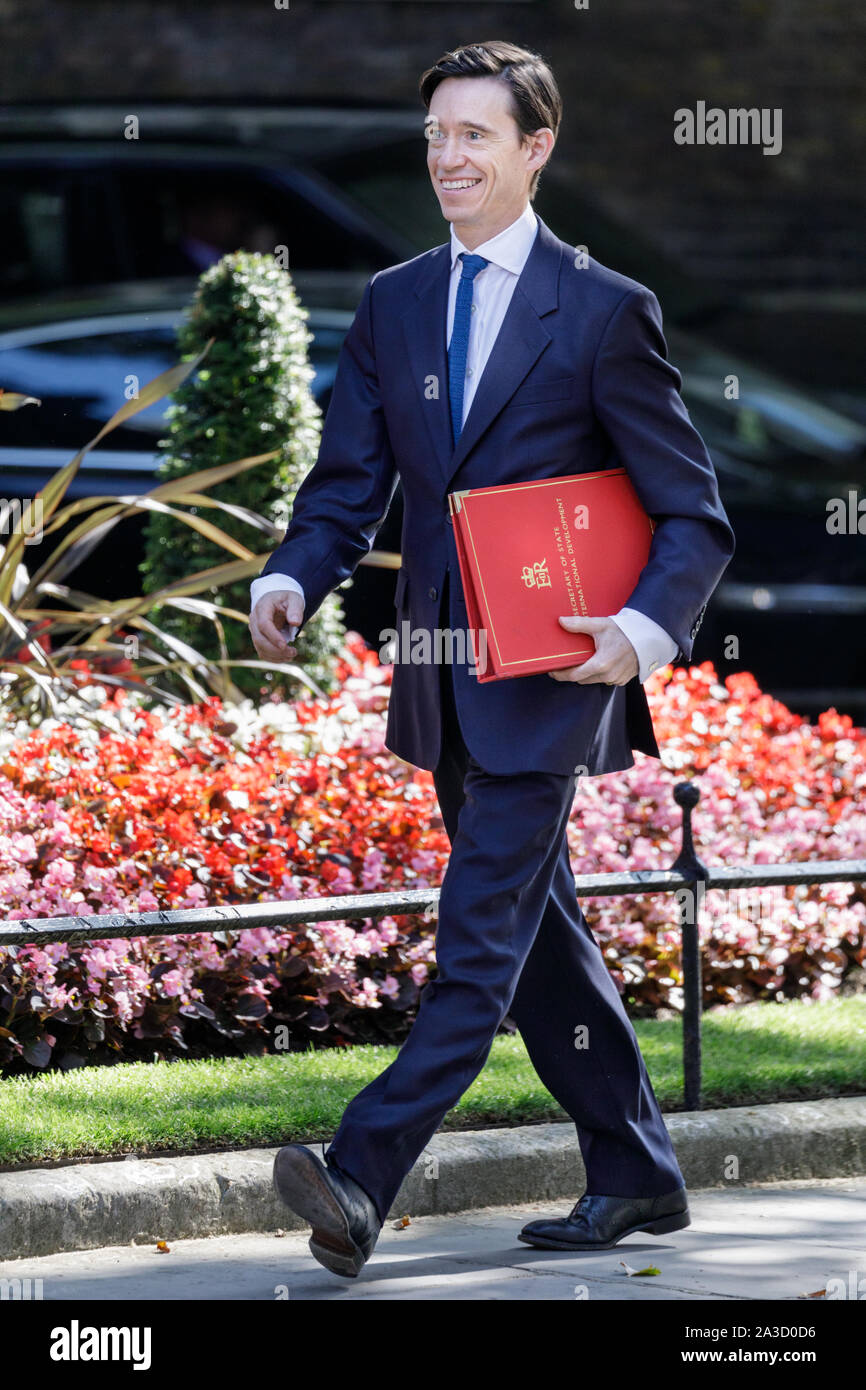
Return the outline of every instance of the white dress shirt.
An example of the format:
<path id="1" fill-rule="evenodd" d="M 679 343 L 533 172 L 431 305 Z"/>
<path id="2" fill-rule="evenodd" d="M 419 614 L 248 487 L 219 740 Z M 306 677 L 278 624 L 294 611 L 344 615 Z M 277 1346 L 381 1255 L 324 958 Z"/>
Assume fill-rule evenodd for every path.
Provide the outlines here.
<path id="1" fill-rule="evenodd" d="M 491 262 L 476 275 L 473 284 L 473 295 L 463 403 L 463 424 L 466 419 L 480 379 L 503 322 L 509 302 L 537 235 L 538 222 L 528 201 L 520 217 L 497 235 L 475 248 L 473 252 Z M 653 671 L 670 660 L 678 650 L 678 643 L 658 624 L 639 611 L 625 607 L 612 617 L 632 645 L 638 658 L 640 682 L 645 681 Z M 451 224 L 451 268 L 447 314 L 447 341 L 450 342 L 461 270 L 460 254 L 470 252 L 459 240 Z M 280 590 L 298 592 L 303 598 L 303 588 L 297 581 L 285 575 L 272 574 L 256 578 L 251 585 L 252 607 L 264 593 Z M 288 640 L 292 640 L 297 630 L 290 627 Z"/>

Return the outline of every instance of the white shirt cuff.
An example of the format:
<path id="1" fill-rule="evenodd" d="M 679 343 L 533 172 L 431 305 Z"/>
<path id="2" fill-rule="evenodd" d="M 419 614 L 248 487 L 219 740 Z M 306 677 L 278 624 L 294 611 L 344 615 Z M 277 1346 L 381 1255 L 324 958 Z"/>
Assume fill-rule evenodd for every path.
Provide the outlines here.
<path id="1" fill-rule="evenodd" d="M 262 596 L 270 592 L 285 591 L 296 592 L 305 601 L 304 589 L 298 581 L 288 576 L 273 573 L 264 576 L 260 576 L 252 581 L 250 586 L 251 602 L 251 611 Z M 292 641 L 296 635 L 298 630 L 297 625 L 291 625 L 286 631 L 287 641 Z"/>
<path id="2" fill-rule="evenodd" d="M 638 677 L 641 683 L 645 682 L 655 670 L 671 661 L 679 649 L 678 643 L 658 624 L 638 610 L 625 607 L 612 617 L 633 647 L 638 657 L 639 667 Z"/>

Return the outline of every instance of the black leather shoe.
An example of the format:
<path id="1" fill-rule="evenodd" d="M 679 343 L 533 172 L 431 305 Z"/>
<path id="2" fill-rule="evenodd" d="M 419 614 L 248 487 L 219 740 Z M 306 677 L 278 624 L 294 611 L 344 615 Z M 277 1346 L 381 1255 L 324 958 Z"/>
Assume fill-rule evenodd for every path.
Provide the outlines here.
<path id="1" fill-rule="evenodd" d="M 519 1240 L 538 1248 L 568 1250 L 591 1250 L 611 1248 L 627 1235 L 641 1231 L 658 1235 L 680 1230 L 690 1225 L 686 1189 L 682 1187 L 670 1193 L 659 1197 L 638 1198 L 584 1194 L 578 1201 L 569 1216 L 564 1218 L 545 1218 L 528 1223 L 519 1234 Z"/>
<path id="2" fill-rule="evenodd" d="M 279 1151 L 275 1160 L 273 1180 L 276 1191 L 283 1202 L 312 1226 L 309 1248 L 316 1259 L 331 1272 L 350 1278 L 357 1276 L 372 1252 L 382 1226 L 374 1203 L 364 1190 L 326 1155 L 326 1165 L 302 1144 L 290 1144 Z"/>

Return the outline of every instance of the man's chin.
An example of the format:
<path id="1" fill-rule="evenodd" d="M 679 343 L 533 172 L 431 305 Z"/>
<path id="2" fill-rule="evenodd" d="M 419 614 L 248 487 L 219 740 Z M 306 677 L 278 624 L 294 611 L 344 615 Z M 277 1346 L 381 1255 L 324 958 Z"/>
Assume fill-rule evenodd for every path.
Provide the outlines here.
<path id="1" fill-rule="evenodd" d="M 480 219 L 480 210 L 465 209 L 455 205 L 445 206 L 440 201 L 440 209 L 444 218 L 450 222 L 466 226 L 471 226 Z"/>

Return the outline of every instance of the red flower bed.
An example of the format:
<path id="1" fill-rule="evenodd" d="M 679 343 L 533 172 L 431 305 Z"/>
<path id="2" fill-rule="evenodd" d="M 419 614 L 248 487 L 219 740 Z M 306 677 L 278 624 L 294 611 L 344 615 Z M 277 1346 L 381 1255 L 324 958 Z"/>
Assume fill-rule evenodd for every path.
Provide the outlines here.
<path id="1" fill-rule="evenodd" d="M 0 898 L 6 919 L 140 911 L 342 894 L 440 883 L 449 851 L 430 775 L 407 766 L 383 748 L 390 671 L 354 636 L 341 659 L 341 689 L 331 700 L 224 707 L 217 699 L 179 709 L 143 709 L 139 697 L 107 690 L 82 671 L 80 696 L 59 721 L 0 729 Z M 189 937 L 0 949 L 0 1060 L 8 1070 L 146 1057 L 403 1039 L 433 960 L 433 923 L 406 916 L 373 921 L 323 923 L 286 931 L 260 929 Z M 640 756 L 633 770 L 579 784 L 570 830 L 575 872 L 667 866 L 678 850 L 680 814 L 671 793 L 675 781 L 698 773 L 703 796 L 695 820 L 699 850 L 707 864 L 866 856 L 866 733 L 831 711 L 813 727 L 761 692 L 750 676 L 730 677 L 723 688 L 708 666 L 657 673 L 648 687 L 665 763 Z M 864 963 L 866 904 L 860 887 L 833 885 L 776 892 L 743 910 L 708 894 L 704 921 L 706 998 L 709 1005 L 803 994 L 825 998 Z M 648 898 L 585 900 L 587 913 L 632 1012 L 649 1013 L 681 1002 L 676 904 L 669 894 Z M 100 718 L 101 730 L 80 718 L 84 706 Z"/>

